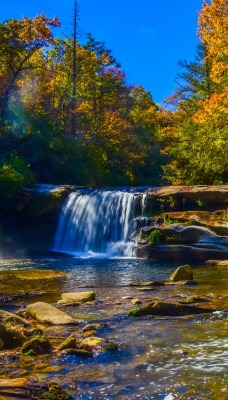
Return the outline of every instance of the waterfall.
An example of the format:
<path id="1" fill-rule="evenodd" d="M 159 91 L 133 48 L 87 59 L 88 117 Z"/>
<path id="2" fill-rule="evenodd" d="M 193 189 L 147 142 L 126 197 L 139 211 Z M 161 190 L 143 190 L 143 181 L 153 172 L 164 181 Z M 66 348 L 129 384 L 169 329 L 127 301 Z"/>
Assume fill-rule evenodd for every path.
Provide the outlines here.
<path id="1" fill-rule="evenodd" d="M 132 250 L 133 246 L 130 238 L 134 228 L 134 218 L 137 212 L 142 213 L 142 206 L 144 208 L 145 196 L 138 193 L 131 193 L 122 191 L 102 190 L 95 190 L 90 193 L 81 191 L 71 194 L 63 208 L 60 219 L 55 239 L 54 248 L 55 251 L 73 254 L 77 256 L 102 255 L 109 257 L 117 256 L 122 257 L 129 257 L 133 255 Z M 139 207 L 139 202 L 141 210 L 136 211 Z"/>

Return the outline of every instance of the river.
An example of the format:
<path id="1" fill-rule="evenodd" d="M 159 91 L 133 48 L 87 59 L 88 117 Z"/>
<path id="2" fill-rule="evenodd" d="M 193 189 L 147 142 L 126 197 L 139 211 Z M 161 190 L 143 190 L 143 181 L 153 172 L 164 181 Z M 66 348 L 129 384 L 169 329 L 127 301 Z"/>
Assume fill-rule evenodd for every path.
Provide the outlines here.
<path id="1" fill-rule="evenodd" d="M 28 260 L 1 260 L 0 265 L 1 274 L 0 293 L 5 296 L 0 308 L 10 311 L 15 311 L 29 303 L 42 300 L 55 305 L 63 292 L 95 290 L 97 300 L 92 304 L 84 304 L 78 307 L 68 307 L 63 310 L 79 320 L 79 328 L 46 327 L 45 332 L 54 337 L 72 334 L 81 335 L 81 329 L 89 322 L 107 322 L 108 327 L 99 330 L 99 336 L 112 340 L 119 345 L 116 352 L 95 353 L 92 359 L 81 359 L 75 356 L 60 356 L 55 353 L 34 357 L 28 357 L 18 354 L 7 357 L 0 353 L 0 378 L 11 377 L 26 377 L 48 381 L 54 380 L 70 391 L 74 399 L 117 400 L 139 399 L 168 400 L 178 399 L 205 400 L 227 400 L 228 341 L 227 336 L 227 312 L 223 311 L 227 306 L 227 267 L 193 265 L 194 278 L 197 282 L 197 286 L 188 286 L 172 285 L 157 287 L 150 291 L 130 285 L 151 280 L 166 280 L 178 265 L 169 263 L 162 263 L 131 258 L 80 258 L 61 256 L 47 259 Z M 160 300 L 176 302 L 193 294 L 206 295 L 212 308 L 218 311 L 203 315 L 183 317 L 142 317 L 138 318 L 128 317 L 128 311 L 134 307 L 131 298 L 140 300 L 144 303 L 149 301 Z M 48 271 L 63 271 L 65 275 L 54 278 L 48 277 Z"/>

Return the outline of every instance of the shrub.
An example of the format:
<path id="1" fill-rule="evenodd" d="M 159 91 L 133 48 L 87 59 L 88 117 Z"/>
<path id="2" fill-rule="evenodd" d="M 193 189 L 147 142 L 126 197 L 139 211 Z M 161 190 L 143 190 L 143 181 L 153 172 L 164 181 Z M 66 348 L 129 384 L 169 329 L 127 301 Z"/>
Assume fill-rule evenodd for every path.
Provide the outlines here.
<path id="1" fill-rule="evenodd" d="M 149 244 L 154 245 L 158 245 L 163 243 L 166 242 L 166 238 L 165 236 L 160 230 L 156 229 L 154 230 L 150 233 L 150 235 L 148 241 Z"/>

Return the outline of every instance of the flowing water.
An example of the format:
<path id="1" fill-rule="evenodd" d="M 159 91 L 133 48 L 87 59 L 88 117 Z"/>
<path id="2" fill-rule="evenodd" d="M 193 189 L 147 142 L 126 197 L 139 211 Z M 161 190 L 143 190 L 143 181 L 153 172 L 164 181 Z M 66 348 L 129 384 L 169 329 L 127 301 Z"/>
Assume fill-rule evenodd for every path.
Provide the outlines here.
<path id="1" fill-rule="evenodd" d="M 143 214 L 146 202 L 146 195 L 127 191 L 95 190 L 89 191 L 80 191 L 72 193 L 64 206 L 62 211 L 53 250 L 73 254 L 79 256 L 102 256 L 109 257 L 118 256 L 129 257 L 133 255 L 132 246 L 130 239 L 134 229 L 134 218 L 137 212 Z"/>
<path id="2" fill-rule="evenodd" d="M 177 265 L 155 263 L 157 262 L 131 259 L 80 259 L 72 257 L 61 257 L 51 259 L 11 261 L 1 261 L 0 266 L 1 270 L 0 291 L 8 296 L 18 294 L 17 298 L 2 303 L 0 308 L 15 311 L 29 303 L 36 301 L 45 301 L 55 305 L 62 292 L 93 290 L 96 294 L 96 301 L 92 304 L 85 304 L 78 307 L 61 308 L 66 312 L 79 320 L 79 327 L 46 327 L 45 331 L 55 343 L 55 338 L 69 336 L 73 331 L 77 336 L 82 337 L 82 328 L 89 322 L 106 322 L 109 328 L 100 329 L 98 336 L 112 340 L 118 344 L 118 351 L 103 354 L 98 352 L 92 359 L 85 360 L 72 356 L 61 356 L 54 353 L 33 358 L 18 354 L 13 361 L 0 354 L 0 378 L 31 377 L 38 380 L 56 381 L 71 392 L 75 400 L 82 399 L 109 400 L 148 399 L 158 400 L 162 399 L 219 400 L 227 399 L 227 362 L 228 358 L 227 323 L 227 314 L 224 310 L 198 316 L 180 317 L 141 317 L 137 319 L 128 316 L 128 311 L 134 307 L 126 296 L 139 299 L 144 303 L 155 300 L 177 301 L 193 294 L 209 296 L 209 305 L 216 310 L 223 310 L 227 307 L 227 269 L 223 267 L 203 267 L 202 265 L 193 267 L 194 277 L 199 284 L 193 287 L 167 286 L 148 291 L 142 291 L 131 285 L 153 279 L 158 280 L 168 279 Z M 59 276 L 58 272 L 66 272 L 64 276 Z M 54 271 L 49 276 L 48 271 Z"/>

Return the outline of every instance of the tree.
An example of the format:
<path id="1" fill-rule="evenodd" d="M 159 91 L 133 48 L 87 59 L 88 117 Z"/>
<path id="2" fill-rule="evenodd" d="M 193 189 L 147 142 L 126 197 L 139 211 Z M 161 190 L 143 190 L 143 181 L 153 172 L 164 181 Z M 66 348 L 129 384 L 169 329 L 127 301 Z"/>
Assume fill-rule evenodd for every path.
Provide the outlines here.
<path id="1" fill-rule="evenodd" d="M 9 103 L 10 96 L 12 92 L 16 87 L 18 81 L 22 76 L 29 71 L 42 67 L 40 64 L 40 59 L 37 60 L 35 56 L 40 50 L 43 47 L 53 43 L 53 35 L 51 31 L 51 28 L 59 26 L 60 24 L 57 18 L 50 19 L 43 15 L 40 15 L 34 18 L 28 18 L 24 17 L 23 20 L 17 20 L 13 19 L 0 24 L 0 115 L 1 121 L 4 121 Z"/>
<path id="2" fill-rule="evenodd" d="M 198 32 L 199 37 L 202 43 L 206 46 L 207 52 L 207 56 L 211 61 L 212 66 L 211 75 L 212 79 L 217 83 L 221 83 L 226 87 L 228 83 L 228 4 L 227 0 L 204 0 L 204 4 L 199 17 L 198 24 L 199 25 Z"/>

